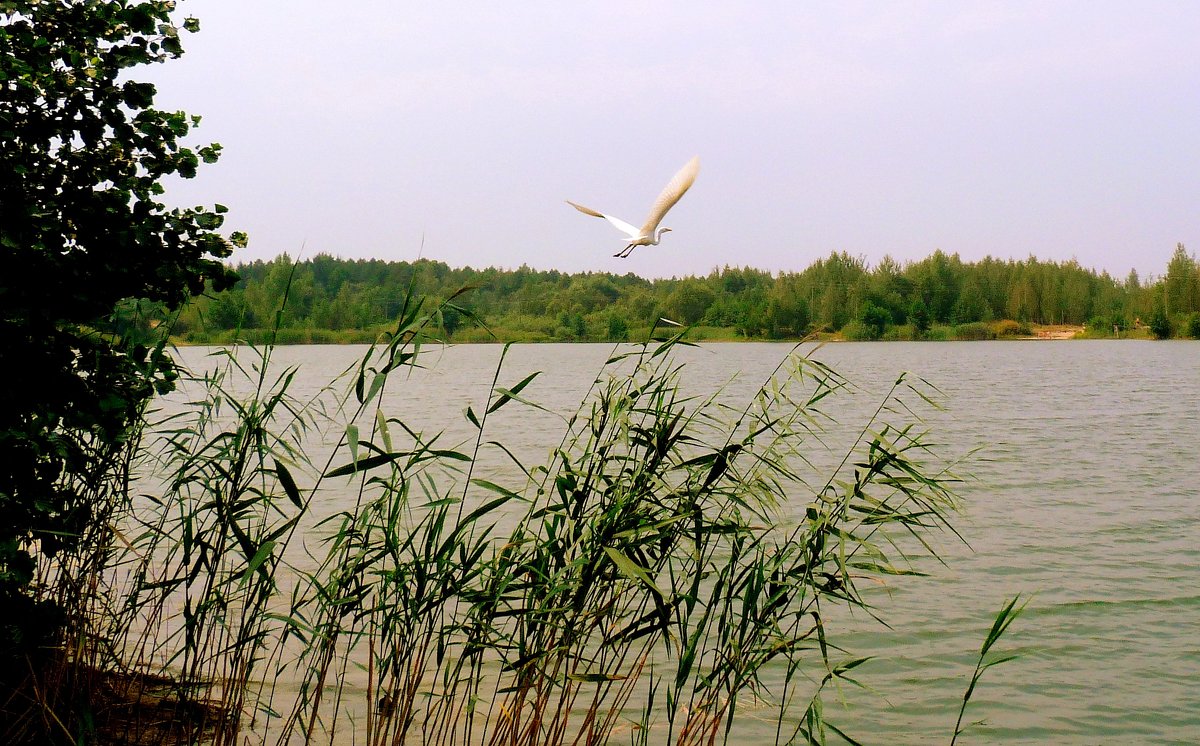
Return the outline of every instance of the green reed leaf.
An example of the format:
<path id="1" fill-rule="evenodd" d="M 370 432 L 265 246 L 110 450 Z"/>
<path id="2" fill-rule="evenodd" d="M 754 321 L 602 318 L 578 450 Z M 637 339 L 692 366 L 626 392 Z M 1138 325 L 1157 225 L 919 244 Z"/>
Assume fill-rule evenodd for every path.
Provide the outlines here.
<path id="1" fill-rule="evenodd" d="M 540 370 L 532 373 L 510 388 L 496 387 L 495 391 L 501 395 L 487 410 L 488 414 L 494 412 L 515 398 L 519 400 L 518 394 L 531 382 L 540 374 Z"/>
<path id="2" fill-rule="evenodd" d="M 656 592 L 661 596 L 665 595 L 657 586 L 646 570 L 620 551 L 611 547 L 603 547 L 604 551 L 617 567 L 620 573 L 631 579 L 640 581 Z"/>
<path id="3" fill-rule="evenodd" d="M 369 389 L 365 397 L 362 401 L 363 404 L 369 404 L 378 394 L 387 380 L 387 372 L 377 372 L 373 378 Z"/>
<path id="4" fill-rule="evenodd" d="M 287 496 L 298 508 L 303 509 L 304 505 L 298 488 L 290 472 L 277 457 L 274 461 L 275 465 L 275 470 L 281 484 Z"/>
<path id="5" fill-rule="evenodd" d="M 327 478 L 331 478 L 359 472 L 364 472 L 385 464 L 391 463 L 402 457 L 407 456 L 411 452 L 395 452 L 379 454 L 363 458 L 330 470 L 323 475 Z"/>
<path id="6" fill-rule="evenodd" d="M 359 429 L 356 423 L 351 422 L 346 425 L 345 433 L 348 447 L 349 447 L 352 462 L 358 462 L 359 438 Z"/>
<path id="7" fill-rule="evenodd" d="M 487 480 L 479 478 L 473 478 L 471 483 L 504 496 L 510 499 L 514 499 L 520 501 L 525 502 L 526 498 L 515 492 Z"/>
<path id="8" fill-rule="evenodd" d="M 263 543 L 248 564 L 244 574 L 247 576 L 259 570 L 265 580 L 269 580 L 269 575 L 263 567 L 267 560 L 272 557 L 276 544 L 274 541 L 268 541 Z"/>
<path id="9" fill-rule="evenodd" d="M 386 416 L 383 413 L 383 409 L 377 409 L 376 414 L 377 428 L 385 450 L 389 452 L 393 450 L 392 441 Z"/>

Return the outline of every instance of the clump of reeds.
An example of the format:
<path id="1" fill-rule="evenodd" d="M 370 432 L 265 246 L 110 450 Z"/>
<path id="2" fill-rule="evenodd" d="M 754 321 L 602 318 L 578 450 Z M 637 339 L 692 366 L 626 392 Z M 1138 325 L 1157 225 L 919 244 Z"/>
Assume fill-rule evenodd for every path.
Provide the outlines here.
<path id="1" fill-rule="evenodd" d="M 170 681 L 170 696 L 155 695 L 157 706 L 185 727 L 168 732 L 128 718 L 119 737 L 130 743 L 210 740 L 215 743 L 520 744 L 605 743 L 619 736 L 635 743 L 713 744 L 737 732 L 742 703 L 774 707 L 778 741 L 822 743 L 837 728 L 823 720 L 822 692 L 863 662 L 838 646 L 830 612 L 849 607 L 875 614 L 858 590 L 863 581 L 915 573 L 895 541 L 908 534 L 930 551 L 928 532 L 948 529 L 954 478 L 935 457 L 917 413 L 937 397 L 926 383 L 901 375 L 826 474 L 811 464 L 845 379 L 795 348 L 748 401 L 684 395 L 674 349 L 685 342 L 682 333 L 614 351 L 545 464 L 528 464 L 491 431 L 488 419 L 502 407 L 536 406 L 534 374 L 505 387 L 502 354 L 487 401 L 465 412 L 476 438 L 460 445 L 409 426 L 385 396 L 391 374 L 421 362 L 422 345 L 436 329 L 441 310 L 406 305 L 394 331 L 339 380 L 305 402 L 291 395 L 295 370 L 273 371 L 270 348 L 223 352 L 225 368 L 190 382 L 196 398 L 159 425 L 158 474 L 144 479 L 137 503 L 119 522 L 122 539 L 104 573 L 103 624 L 92 625 L 108 656 L 137 674 L 122 679 L 131 688 Z M 476 475 L 474 465 L 485 449 L 505 453 L 516 479 L 505 485 Z"/>

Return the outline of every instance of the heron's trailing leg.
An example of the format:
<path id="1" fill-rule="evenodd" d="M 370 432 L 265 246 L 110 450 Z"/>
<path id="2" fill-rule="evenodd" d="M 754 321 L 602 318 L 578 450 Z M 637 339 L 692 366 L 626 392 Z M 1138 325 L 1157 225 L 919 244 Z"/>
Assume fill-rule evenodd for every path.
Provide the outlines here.
<path id="1" fill-rule="evenodd" d="M 629 256 L 636 245 L 631 243 L 625 247 L 622 251 L 614 255 L 614 257 L 625 258 Z"/>

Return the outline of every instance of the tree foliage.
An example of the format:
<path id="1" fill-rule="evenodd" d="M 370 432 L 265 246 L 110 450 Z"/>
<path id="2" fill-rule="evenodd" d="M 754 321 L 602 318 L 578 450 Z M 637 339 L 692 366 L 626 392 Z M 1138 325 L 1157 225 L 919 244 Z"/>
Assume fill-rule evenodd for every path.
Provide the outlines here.
<path id="1" fill-rule="evenodd" d="M 1200 311 L 1200 275 L 1196 261 L 1186 250 L 1183 244 L 1178 244 L 1168 264 L 1165 278 L 1163 284 L 1165 312 L 1170 316 Z"/>
<path id="2" fill-rule="evenodd" d="M 1169 317 L 1162 302 L 1155 303 L 1155 305 L 1149 321 L 1149 328 L 1154 337 L 1158 339 L 1167 339 L 1171 337 L 1173 331 L 1171 322 Z"/>
<path id="3" fill-rule="evenodd" d="M 936 252 L 928 258 L 903 265 L 886 256 L 875 268 L 845 253 L 833 253 L 800 272 L 772 274 L 751 268 L 723 267 L 705 276 L 649 280 L 630 274 L 585 273 L 573 275 L 521 267 L 515 270 L 454 268 L 438 261 L 396 262 L 338 259 L 324 253 L 297 263 L 287 256 L 238 266 L 242 281 L 230 290 L 201 300 L 184 317 L 185 338 L 198 342 L 229 339 L 228 330 L 270 326 L 291 283 L 282 323 L 288 339 L 321 341 L 315 331 L 348 333 L 339 338 L 369 339 L 371 330 L 385 326 L 396 314 L 407 290 L 442 299 L 467 285 L 475 288 L 463 303 L 503 339 L 542 340 L 634 339 L 662 316 L 683 323 L 729 329 L 746 338 L 796 339 L 816 330 L 836 331 L 857 320 L 868 338 L 888 337 L 888 329 L 907 324 L 906 337 L 922 337 L 936 324 L 961 325 L 1010 319 L 1021 324 L 1082 324 L 1105 318 L 1095 329 L 1111 329 L 1113 320 L 1147 319 L 1163 281 L 1144 283 L 1135 275 L 1119 280 L 1069 262 L 985 259 L 966 263 L 956 255 Z M 469 318 L 454 330 L 475 340 Z"/>
<path id="4" fill-rule="evenodd" d="M 176 209 L 161 202 L 166 177 L 192 178 L 201 162 L 215 162 L 221 146 L 187 147 L 181 143 L 199 118 L 154 108 L 155 87 L 133 79 L 129 69 L 181 55 L 180 32 L 198 29 L 192 18 L 177 26 L 170 17 L 174 2 L 25 1 L 0 3 L 0 259 L 0 367 L 8 378 L 0 389 L 0 453 L 5 464 L 0 483 L 0 655 L 23 653 L 56 628 L 57 604 L 33 599 L 35 557 L 40 557 L 43 583 L 59 557 L 76 549 L 87 531 L 103 530 L 104 485 L 124 467 L 120 455 L 136 427 L 143 404 L 154 392 L 172 388 L 172 361 L 152 344 L 153 317 L 205 288 L 225 289 L 235 277 L 221 261 L 245 237 L 219 234 L 225 207 Z"/>
<path id="5" fill-rule="evenodd" d="M 1188 337 L 1195 339 L 1200 339 L 1200 312 L 1193 312 L 1188 316 L 1186 329 Z"/>

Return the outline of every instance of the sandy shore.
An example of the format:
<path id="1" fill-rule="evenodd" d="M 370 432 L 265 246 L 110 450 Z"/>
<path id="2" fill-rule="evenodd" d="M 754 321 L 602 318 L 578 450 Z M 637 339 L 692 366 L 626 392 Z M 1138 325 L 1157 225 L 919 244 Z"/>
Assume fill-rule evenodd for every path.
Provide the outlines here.
<path id="1" fill-rule="evenodd" d="M 1084 326 L 1059 325 L 1040 327 L 1031 339 L 1044 339 L 1057 340 L 1070 339 L 1084 332 Z"/>

